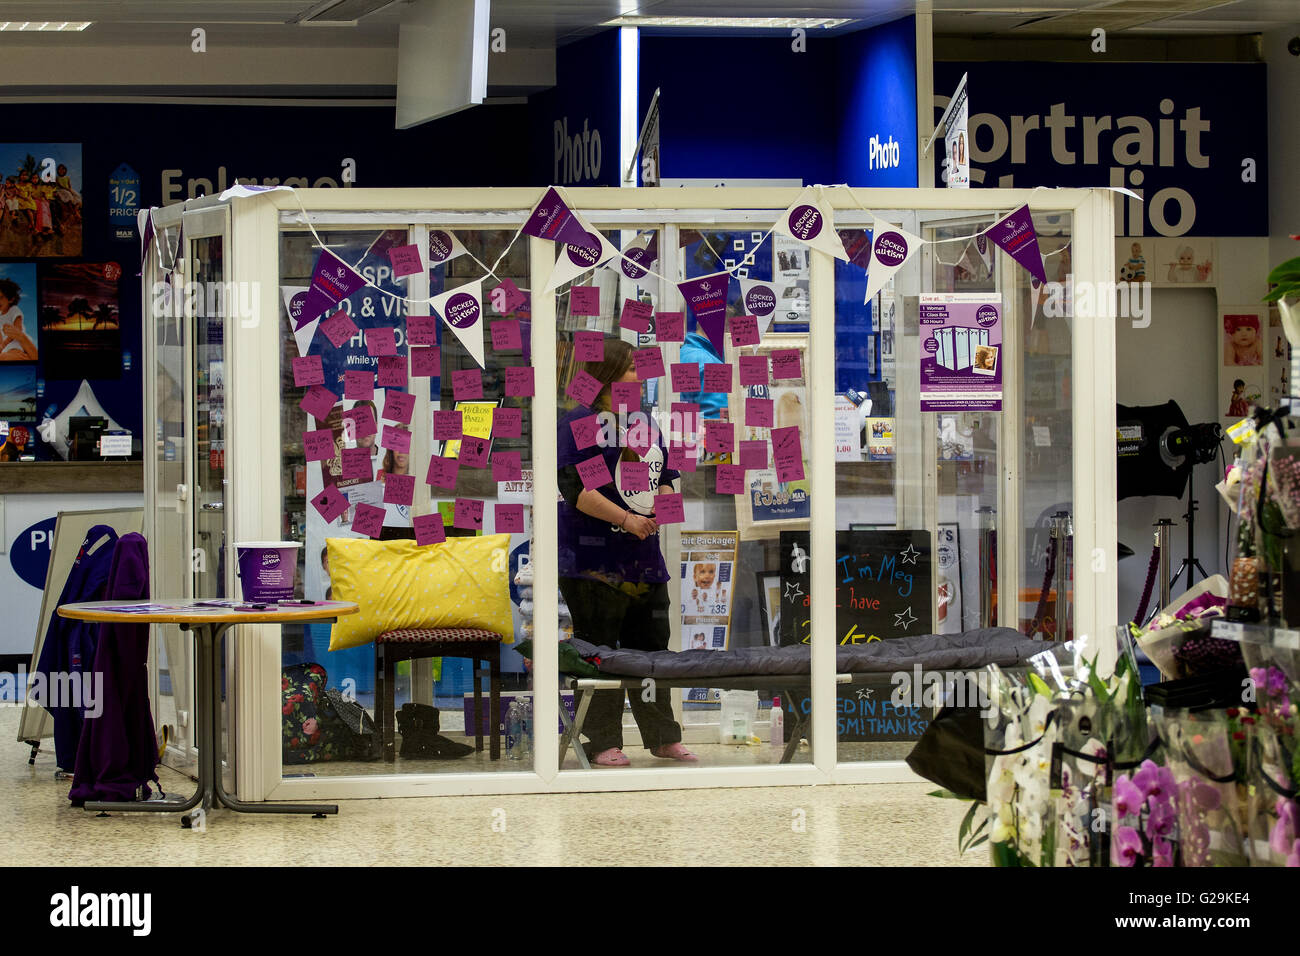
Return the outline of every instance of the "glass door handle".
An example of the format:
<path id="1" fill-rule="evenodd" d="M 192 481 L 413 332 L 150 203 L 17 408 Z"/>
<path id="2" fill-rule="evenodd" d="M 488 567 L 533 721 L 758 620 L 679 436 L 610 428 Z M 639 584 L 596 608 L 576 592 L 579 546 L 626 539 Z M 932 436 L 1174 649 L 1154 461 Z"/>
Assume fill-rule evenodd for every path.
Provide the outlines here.
<path id="1" fill-rule="evenodd" d="M 177 484 L 176 489 L 176 512 L 182 515 L 185 511 L 184 505 L 188 498 L 188 487 L 184 484 Z"/>
<path id="2" fill-rule="evenodd" d="M 201 505 L 201 510 L 211 512 L 220 512 L 224 511 L 224 502 L 216 502 L 214 503 L 206 503 Z"/>

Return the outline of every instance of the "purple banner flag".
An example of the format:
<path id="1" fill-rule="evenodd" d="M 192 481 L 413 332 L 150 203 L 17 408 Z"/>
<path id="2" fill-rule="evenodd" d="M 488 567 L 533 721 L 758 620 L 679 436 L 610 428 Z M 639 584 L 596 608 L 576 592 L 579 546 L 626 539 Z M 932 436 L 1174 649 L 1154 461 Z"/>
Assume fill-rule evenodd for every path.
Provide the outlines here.
<path id="1" fill-rule="evenodd" d="M 575 214 L 552 185 L 546 192 L 527 219 L 522 229 L 523 234 L 558 242 L 582 245 L 587 241 L 587 230 Z"/>
<path id="2" fill-rule="evenodd" d="M 304 299 L 301 314 L 295 318 L 299 327 L 319 317 L 321 313 L 351 296 L 366 285 L 365 280 L 345 262 L 326 249 L 322 249 L 315 264 L 308 293 Z"/>
<path id="3" fill-rule="evenodd" d="M 720 355 L 725 355 L 725 342 L 724 335 L 727 298 L 730 275 L 724 271 L 677 283 L 678 287 L 697 323 Z"/>
<path id="4" fill-rule="evenodd" d="M 1047 283 L 1046 275 L 1036 233 L 1027 203 L 991 226 L 987 233 L 988 237 L 1005 251 L 1041 283 Z"/>

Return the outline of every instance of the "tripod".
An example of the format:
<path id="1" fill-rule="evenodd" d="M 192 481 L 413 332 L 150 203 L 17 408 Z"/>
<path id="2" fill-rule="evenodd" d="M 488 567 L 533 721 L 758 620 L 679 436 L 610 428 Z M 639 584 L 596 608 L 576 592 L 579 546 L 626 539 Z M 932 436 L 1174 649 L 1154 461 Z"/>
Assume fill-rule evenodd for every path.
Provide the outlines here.
<path id="1" fill-rule="evenodd" d="M 1183 558 L 1178 569 L 1171 579 L 1169 585 L 1170 593 L 1184 571 L 1188 571 L 1188 585 L 1189 589 L 1194 583 L 1194 576 L 1193 569 L 1200 572 L 1203 579 L 1209 578 L 1208 573 L 1195 555 L 1194 537 L 1195 515 L 1198 507 L 1193 488 L 1194 470 L 1193 474 L 1189 475 L 1187 488 L 1188 508 L 1187 512 L 1182 516 L 1187 522 L 1187 556 Z"/>

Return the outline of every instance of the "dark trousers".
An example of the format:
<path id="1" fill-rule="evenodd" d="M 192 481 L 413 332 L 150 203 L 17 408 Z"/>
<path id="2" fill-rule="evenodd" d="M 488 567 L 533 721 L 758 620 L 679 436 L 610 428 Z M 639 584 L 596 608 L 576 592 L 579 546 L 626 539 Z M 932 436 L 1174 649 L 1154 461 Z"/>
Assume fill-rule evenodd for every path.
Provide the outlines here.
<path id="1" fill-rule="evenodd" d="M 598 581 L 561 577 L 558 585 L 573 618 L 575 636 L 596 645 L 647 651 L 666 650 L 669 639 L 669 597 L 666 584 L 646 584 L 642 595 L 632 596 Z M 623 745 L 622 726 L 623 702 L 625 692 L 645 746 L 652 748 L 679 742 L 682 730 L 673 718 L 670 690 L 657 690 L 652 686 L 643 690 L 595 691 L 582 729 L 589 742 L 584 745 L 589 757 Z M 654 701 L 644 701 L 643 694 L 653 694 Z"/>

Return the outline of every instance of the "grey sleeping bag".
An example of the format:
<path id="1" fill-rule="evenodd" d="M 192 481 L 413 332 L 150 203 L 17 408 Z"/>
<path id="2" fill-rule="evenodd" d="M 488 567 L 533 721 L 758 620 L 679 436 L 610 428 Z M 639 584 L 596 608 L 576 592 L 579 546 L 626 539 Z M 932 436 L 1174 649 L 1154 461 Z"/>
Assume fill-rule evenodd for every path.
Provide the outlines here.
<path id="1" fill-rule="evenodd" d="M 890 673 L 919 665 L 924 669 L 978 669 L 990 664 L 1012 666 L 1025 663 L 1030 657 L 1062 646 L 1056 643 L 1031 640 L 1011 628 L 984 628 L 953 634 L 918 635 L 836 648 L 836 673 Z M 726 651 L 692 650 L 678 652 L 613 649 L 574 638 L 570 642 L 582 658 L 593 662 L 603 674 L 620 677 L 696 678 L 759 675 L 807 675 L 810 670 L 810 647 L 806 645 L 783 647 L 752 647 Z"/>

